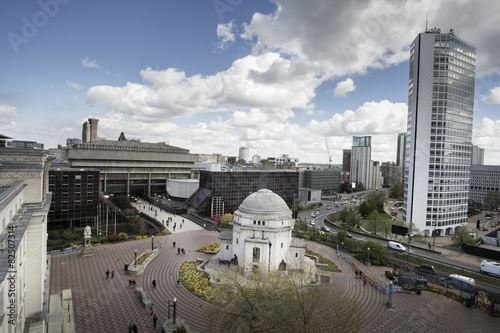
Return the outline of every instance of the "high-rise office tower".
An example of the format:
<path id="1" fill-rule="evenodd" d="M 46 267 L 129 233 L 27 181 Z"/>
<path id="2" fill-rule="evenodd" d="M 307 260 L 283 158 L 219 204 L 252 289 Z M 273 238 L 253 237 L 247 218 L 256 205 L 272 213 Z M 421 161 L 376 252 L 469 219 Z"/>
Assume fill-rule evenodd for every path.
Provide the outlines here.
<path id="1" fill-rule="evenodd" d="M 412 221 L 420 232 L 430 235 L 435 228 L 438 235 L 453 234 L 457 227 L 467 222 L 469 175 L 471 157 L 475 75 L 475 65 L 476 49 L 471 44 L 456 37 L 452 29 L 449 33 L 441 33 L 440 29 L 432 29 L 418 35 L 411 46 L 410 57 L 409 94 L 405 174 L 404 219 L 408 226 Z"/>
<path id="2" fill-rule="evenodd" d="M 350 183 L 356 183 L 356 187 L 362 186 L 365 189 L 371 189 L 370 175 L 371 159 L 371 136 L 356 137 L 356 135 L 353 139 L 353 145 L 351 151 L 350 179 Z"/>
<path id="3" fill-rule="evenodd" d="M 240 147 L 239 150 L 239 159 L 241 160 L 245 160 L 243 161 L 248 162 L 250 161 L 250 157 L 249 148 L 247 147 Z"/>
<path id="4" fill-rule="evenodd" d="M 471 164 L 474 165 L 484 165 L 484 148 L 481 148 L 475 145 L 472 146 Z"/>

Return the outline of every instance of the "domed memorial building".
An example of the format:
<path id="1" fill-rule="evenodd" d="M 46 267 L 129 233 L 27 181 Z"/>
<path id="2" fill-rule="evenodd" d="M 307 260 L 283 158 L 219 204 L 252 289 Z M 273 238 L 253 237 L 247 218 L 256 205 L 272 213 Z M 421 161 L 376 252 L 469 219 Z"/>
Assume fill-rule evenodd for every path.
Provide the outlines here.
<path id="1" fill-rule="evenodd" d="M 292 212 L 280 196 L 267 189 L 263 189 L 251 194 L 245 199 L 234 213 L 233 232 L 222 232 L 219 238 L 221 245 L 220 262 L 231 262 L 248 272 L 258 269 L 263 271 L 285 269 L 304 270 L 304 257 L 306 245 L 306 240 L 292 237 L 292 232 L 295 222 L 292 218 Z"/>

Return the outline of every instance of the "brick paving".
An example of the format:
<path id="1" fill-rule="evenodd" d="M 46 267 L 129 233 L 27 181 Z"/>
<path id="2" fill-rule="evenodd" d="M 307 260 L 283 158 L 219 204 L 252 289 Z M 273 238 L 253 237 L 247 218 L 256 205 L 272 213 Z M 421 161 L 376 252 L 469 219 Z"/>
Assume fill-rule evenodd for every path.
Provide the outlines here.
<path id="1" fill-rule="evenodd" d="M 133 261 L 135 248 L 140 253 L 151 248 L 151 239 L 145 239 L 95 247 L 95 255 L 91 257 L 81 258 L 78 251 L 52 256 L 50 261 L 51 277 L 51 294 L 59 293 L 64 289 L 71 289 L 73 293 L 76 332 L 127 332 L 128 324 L 134 322 L 139 328 L 139 332 L 154 332 L 149 310 L 144 308 L 135 293 L 128 288 L 129 276 L 125 274 L 124 265 Z M 470 309 L 461 304 L 446 297 L 423 291 L 421 295 L 398 293 L 393 294 L 394 309 L 390 309 L 385 306 L 386 296 L 368 284 L 364 287 L 361 279 L 356 279 L 353 266 L 343 259 L 337 257 L 334 249 L 309 241 L 308 248 L 323 255 L 340 266 L 344 273 L 332 273 L 332 280 L 347 294 L 360 302 L 366 319 L 362 332 L 499 332 L 500 319 L 490 317 L 483 309 Z M 185 320 L 195 332 L 203 332 L 213 330 L 205 325 L 202 319 L 208 304 L 191 295 L 183 286 L 177 286 L 179 268 L 182 260 L 192 260 L 209 256 L 194 251 L 200 247 L 217 241 L 218 232 L 203 230 L 189 230 L 183 228 L 183 232 L 155 238 L 155 245 L 162 248 L 158 256 L 150 263 L 141 277 L 135 277 L 138 286 L 142 286 L 155 305 L 159 324 L 156 331 L 161 332 L 161 325 L 167 318 L 168 300 L 177 297 L 177 315 Z M 358 262 L 361 270 L 374 280 L 387 285 L 387 281 L 382 276 L 384 267 L 367 267 Z M 177 251 L 172 248 L 173 241 L 186 249 L 186 255 L 177 255 Z M 115 270 L 115 278 L 106 279 L 105 269 Z M 154 278 L 157 282 L 157 286 L 154 290 L 150 283 Z"/>

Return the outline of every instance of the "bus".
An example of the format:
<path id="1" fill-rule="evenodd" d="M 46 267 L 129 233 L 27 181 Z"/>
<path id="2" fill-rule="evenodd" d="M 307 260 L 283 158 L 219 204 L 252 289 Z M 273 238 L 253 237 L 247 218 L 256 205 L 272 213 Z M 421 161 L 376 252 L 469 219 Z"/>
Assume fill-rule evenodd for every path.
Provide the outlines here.
<path id="1" fill-rule="evenodd" d="M 450 287 L 451 286 L 459 290 L 466 291 L 464 292 L 474 293 L 475 289 L 475 280 L 471 278 L 464 276 L 456 274 L 454 274 L 442 279 L 442 280 L 446 287 Z"/>

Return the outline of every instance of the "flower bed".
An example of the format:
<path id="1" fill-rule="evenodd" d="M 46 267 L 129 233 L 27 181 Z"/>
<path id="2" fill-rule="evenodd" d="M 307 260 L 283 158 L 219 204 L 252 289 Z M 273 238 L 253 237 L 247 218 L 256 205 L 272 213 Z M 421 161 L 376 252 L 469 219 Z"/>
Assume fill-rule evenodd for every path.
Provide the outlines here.
<path id="1" fill-rule="evenodd" d="M 436 293 L 447 297 L 457 301 L 461 303 L 465 303 L 465 299 L 455 294 L 448 291 L 443 290 L 439 288 L 434 287 L 427 285 L 418 285 L 417 287 L 418 289 Z M 405 284 L 402 286 L 404 290 L 409 291 L 416 291 L 415 285 L 411 285 Z"/>
<path id="2" fill-rule="evenodd" d="M 198 272 L 196 269 L 200 264 L 200 262 L 192 261 L 185 261 L 181 263 L 180 272 L 180 279 L 185 288 L 197 297 L 202 299 L 206 301 L 209 301 L 211 297 L 212 289 L 210 286 L 209 279 L 203 274 Z"/>
<path id="3" fill-rule="evenodd" d="M 138 265 L 142 265 L 145 260 L 151 255 L 151 252 L 147 252 L 143 253 L 137 260 L 135 260 L 133 264 Z"/>
<path id="4" fill-rule="evenodd" d="M 220 247 L 220 242 L 216 242 L 216 243 L 211 244 L 203 247 L 195 251 L 198 252 L 211 253 L 215 253 L 219 251 Z"/>

